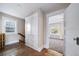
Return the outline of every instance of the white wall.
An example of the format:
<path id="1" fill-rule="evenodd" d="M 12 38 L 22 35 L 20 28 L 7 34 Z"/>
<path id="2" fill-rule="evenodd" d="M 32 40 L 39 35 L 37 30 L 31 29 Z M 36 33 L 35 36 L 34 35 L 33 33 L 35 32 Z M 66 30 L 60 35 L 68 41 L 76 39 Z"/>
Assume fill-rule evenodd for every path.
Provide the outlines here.
<path id="1" fill-rule="evenodd" d="M 2 13 L 2 32 L 6 34 L 4 35 L 6 35 L 5 41 L 5 45 L 7 45 L 19 42 L 20 37 L 19 36 L 17 33 L 20 33 L 25 34 L 25 20 L 23 20 L 19 18 L 14 17 L 6 14 Z M 16 26 L 17 24 L 16 28 L 17 26 L 17 32 L 16 33 L 8 34 L 5 33 L 5 30 L 4 21 L 7 20 L 11 20 L 16 21 Z M 21 39 L 22 39 L 22 38 L 21 37 Z"/>
<path id="2" fill-rule="evenodd" d="M 71 4 L 65 11 L 65 55 L 66 55 L 70 56 L 68 55 L 73 56 L 77 56 L 78 55 L 79 57 L 79 46 L 77 45 L 75 40 L 73 40 L 74 38 L 78 36 L 79 38 L 79 4 Z"/>

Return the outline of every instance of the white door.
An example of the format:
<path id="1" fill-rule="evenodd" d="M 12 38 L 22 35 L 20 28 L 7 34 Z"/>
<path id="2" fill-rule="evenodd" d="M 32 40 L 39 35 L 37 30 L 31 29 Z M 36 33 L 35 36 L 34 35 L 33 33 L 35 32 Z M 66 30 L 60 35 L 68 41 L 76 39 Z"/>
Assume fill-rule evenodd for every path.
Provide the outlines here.
<path id="1" fill-rule="evenodd" d="M 25 22 L 26 20 L 25 27 L 25 33 L 26 31 L 25 35 L 26 33 L 26 38 L 25 39 L 26 45 L 27 45 L 32 48 L 38 48 L 38 15 L 36 13 L 30 16 L 26 17 Z"/>
<path id="2" fill-rule="evenodd" d="M 66 9 L 65 14 L 65 55 L 72 56 L 79 56 L 79 45 L 76 44 L 76 40 L 74 40 L 74 38 L 79 37 L 79 4 L 70 4 L 68 8 Z"/>
<path id="3" fill-rule="evenodd" d="M 25 32 L 26 38 L 25 39 L 26 45 L 32 46 L 30 45 L 33 44 L 29 42 L 31 42 L 31 17 L 27 17 L 25 21 Z"/>

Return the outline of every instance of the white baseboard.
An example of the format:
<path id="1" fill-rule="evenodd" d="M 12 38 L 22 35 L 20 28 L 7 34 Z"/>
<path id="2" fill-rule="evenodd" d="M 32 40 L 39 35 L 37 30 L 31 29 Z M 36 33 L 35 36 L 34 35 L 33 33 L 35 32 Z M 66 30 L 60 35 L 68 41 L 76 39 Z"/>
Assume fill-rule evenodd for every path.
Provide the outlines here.
<path id="1" fill-rule="evenodd" d="M 43 47 L 36 48 L 32 46 L 32 48 L 30 45 L 26 44 L 25 45 L 39 52 L 41 52 L 43 48 Z"/>
<path id="2" fill-rule="evenodd" d="M 11 41 L 9 42 L 5 42 L 5 45 L 8 45 L 13 44 L 18 42 L 20 41 Z"/>
<path id="3" fill-rule="evenodd" d="M 36 50 L 39 52 L 41 52 L 43 48 L 44 47 L 41 47 Z"/>

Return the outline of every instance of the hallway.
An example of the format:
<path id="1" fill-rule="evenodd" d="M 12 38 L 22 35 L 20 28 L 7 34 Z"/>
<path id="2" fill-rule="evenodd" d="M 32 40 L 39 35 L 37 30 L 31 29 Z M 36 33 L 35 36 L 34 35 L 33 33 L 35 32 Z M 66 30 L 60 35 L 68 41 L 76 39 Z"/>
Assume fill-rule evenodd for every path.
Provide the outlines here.
<path id="1" fill-rule="evenodd" d="M 79 4 L 71 3 L 44 3 L 46 4 L 42 3 L 28 3 L 30 4 L 25 3 L 21 4 L 23 3 L 17 4 L 19 3 L 9 4 L 3 3 L 1 4 L 0 5 L 0 56 L 79 56 L 79 26 L 78 28 L 79 22 L 79 10 L 78 12 L 79 8 Z M 23 41 L 25 43 L 23 43 L 19 41 Z"/>

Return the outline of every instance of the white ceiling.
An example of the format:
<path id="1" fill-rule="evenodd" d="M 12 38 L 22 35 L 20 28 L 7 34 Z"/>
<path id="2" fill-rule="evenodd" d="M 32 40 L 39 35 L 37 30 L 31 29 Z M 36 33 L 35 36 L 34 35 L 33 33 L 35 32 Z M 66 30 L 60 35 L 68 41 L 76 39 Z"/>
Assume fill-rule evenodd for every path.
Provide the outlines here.
<path id="1" fill-rule="evenodd" d="M 44 13 L 47 13 L 55 11 L 61 9 L 65 8 L 70 4 L 66 3 L 0 3 L 0 11 L 6 13 L 17 17 L 24 18 L 31 13 L 36 10 L 40 8 Z"/>

